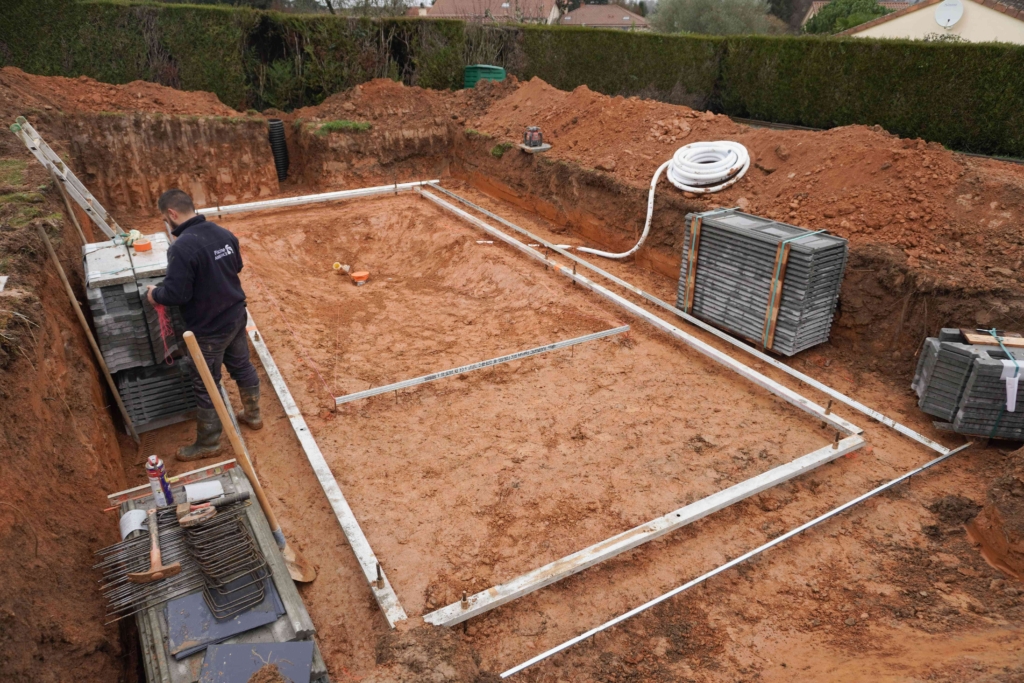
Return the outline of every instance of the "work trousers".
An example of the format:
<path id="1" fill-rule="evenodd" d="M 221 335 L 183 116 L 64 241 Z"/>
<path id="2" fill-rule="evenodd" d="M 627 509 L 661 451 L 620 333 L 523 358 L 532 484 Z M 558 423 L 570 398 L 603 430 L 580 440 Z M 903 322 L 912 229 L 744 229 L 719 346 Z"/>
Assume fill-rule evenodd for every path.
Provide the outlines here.
<path id="1" fill-rule="evenodd" d="M 196 337 L 215 383 L 220 384 L 222 364 L 227 367 L 229 374 L 239 387 L 250 387 L 259 386 L 259 378 L 256 370 L 250 359 L 247 334 L 245 330 L 247 318 L 244 308 L 235 324 L 225 327 L 223 332 L 212 335 Z M 192 365 L 191 370 L 192 384 L 199 408 L 212 409 L 213 405 L 198 370 Z"/>

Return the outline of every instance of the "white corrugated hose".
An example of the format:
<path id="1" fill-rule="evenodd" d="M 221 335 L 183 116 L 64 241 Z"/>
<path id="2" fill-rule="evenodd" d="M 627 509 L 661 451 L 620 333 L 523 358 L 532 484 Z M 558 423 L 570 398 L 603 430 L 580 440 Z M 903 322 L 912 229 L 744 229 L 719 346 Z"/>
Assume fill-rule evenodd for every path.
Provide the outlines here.
<path id="1" fill-rule="evenodd" d="M 750 159 L 747 149 L 742 144 L 730 141 L 693 142 L 678 149 L 670 160 L 661 165 L 656 171 L 651 181 L 645 226 L 637 244 L 626 252 L 614 253 L 579 246 L 576 250 L 612 259 L 622 259 L 634 254 L 642 246 L 649 232 L 653 214 L 655 191 L 660 175 L 667 170 L 666 177 L 677 189 L 697 194 L 706 194 L 720 191 L 734 184 L 744 176 L 750 165 Z"/>

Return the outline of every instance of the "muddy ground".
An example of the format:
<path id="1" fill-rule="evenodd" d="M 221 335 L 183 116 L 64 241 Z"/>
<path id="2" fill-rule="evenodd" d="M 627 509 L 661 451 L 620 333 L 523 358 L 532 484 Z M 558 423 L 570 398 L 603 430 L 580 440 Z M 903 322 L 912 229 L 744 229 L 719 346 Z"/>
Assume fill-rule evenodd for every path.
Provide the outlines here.
<path id="1" fill-rule="evenodd" d="M 336 476 L 412 619 L 469 591 L 492 585 L 831 441 L 814 421 L 531 262 L 411 195 L 223 220 L 242 240 L 250 307 Z M 286 194 L 439 174 L 447 186 L 524 226 L 562 242 L 620 246 L 640 231 L 648 175 L 675 146 L 710 136 L 741 139 L 758 159 L 749 179 L 710 201 L 663 192 L 650 248 L 637 262 L 601 265 L 671 302 L 678 218 L 690 210 L 747 200 L 749 210 L 851 236 L 853 252 L 833 341 L 787 362 L 951 447 L 963 439 L 935 431 L 906 386 L 922 337 L 948 324 L 1012 324 L 1018 317 L 1019 170 L 856 127 L 821 133 L 754 130 L 681 107 L 510 83 L 455 94 L 427 92 L 378 81 L 329 99 L 319 110 L 297 112 L 288 120 L 299 166 Z M 531 681 L 939 680 L 1012 681 L 1024 678 L 1021 586 L 1009 567 L 987 562 L 967 533 L 1019 510 L 1021 458 L 1009 443 L 976 447 L 924 476 L 521 675 Z M 0 264 L 30 302 L 18 310 L 40 328 L 8 322 L 4 329 L 27 353 L 5 344 L 2 477 L 3 496 L 27 516 L 0 505 L 0 536 L 25 552 L 5 560 L 1 674 L 12 680 L 134 680 L 132 636 L 102 624 L 102 606 L 89 589 L 87 552 L 110 541 L 116 520 L 100 513 L 104 493 L 143 481 L 143 452 L 167 455 L 191 437 L 189 424 L 160 430 L 139 449 L 115 432 L 87 350 L 34 236 L 35 223 L 49 220 L 69 271 L 77 266 L 75 236 L 45 178 L 8 139 L 0 157 L 23 163 L 13 191 L 39 190 L 40 201 L 3 197 Z M 927 450 L 851 411 L 836 411 L 865 429 L 869 448 L 447 632 L 420 626 L 389 633 L 277 400 L 266 392 L 266 429 L 247 436 L 259 472 L 290 539 L 320 567 L 319 580 L 302 588 L 333 680 L 481 680 L 649 599 L 932 457 Z M 634 326 L 626 335 L 351 405 L 332 414 L 328 397 L 621 324 Z M 74 93 L 58 101 L 60 86 L 1 72 L 3 114 L 29 113 L 59 139 L 109 86 L 76 80 Z M 496 148 L 538 117 L 556 145 L 547 161 Z M 145 90 L 136 100 L 175 102 L 191 114 L 224 115 L 204 94 L 148 92 L 157 86 L 129 84 Z M 366 133 L 319 136 L 306 123 L 340 118 L 373 121 Z M 357 290 L 329 270 L 335 259 L 372 271 L 370 284 Z M 154 231 L 153 214 L 128 201 L 118 214 L 123 225 Z M 74 503 L 57 507 L 26 491 L 25 481 L 45 481 L 50 494 Z M 767 367 L 757 368 L 819 402 L 826 400 Z M 114 106 L 140 114 L 118 88 Z M 75 572 L 43 569 L 65 561 Z"/>

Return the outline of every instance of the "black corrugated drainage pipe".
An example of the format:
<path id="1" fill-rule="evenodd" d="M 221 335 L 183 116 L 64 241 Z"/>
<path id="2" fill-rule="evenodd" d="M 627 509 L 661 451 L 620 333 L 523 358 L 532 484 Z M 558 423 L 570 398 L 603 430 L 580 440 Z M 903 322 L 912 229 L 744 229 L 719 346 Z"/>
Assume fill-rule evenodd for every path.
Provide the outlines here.
<path id="1" fill-rule="evenodd" d="M 286 145 L 284 124 L 281 119 L 269 119 L 269 140 L 274 158 L 275 165 L 279 181 L 286 181 L 289 165 L 289 159 Z"/>

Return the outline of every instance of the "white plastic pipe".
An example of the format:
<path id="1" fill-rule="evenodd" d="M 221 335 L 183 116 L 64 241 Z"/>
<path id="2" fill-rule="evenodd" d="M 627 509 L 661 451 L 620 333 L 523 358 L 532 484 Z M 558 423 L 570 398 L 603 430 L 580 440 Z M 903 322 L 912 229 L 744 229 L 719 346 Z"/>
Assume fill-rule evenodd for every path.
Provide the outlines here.
<path id="1" fill-rule="evenodd" d="M 578 251 L 614 259 L 626 258 L 639 250 L 648 236 L 652 219 L 656 186 L 661 175 L 667 169 L 666 177 L 677 189 L 698 194 L 714 193 L 732 185 L 744 176 L 750 165 L 749 153 L 744 145 L 730 141 L 692 143 L 678 149 L 670 160 L 659 166 L 652 178 L 649 191 L 647 211 L 644 229 L 637 243 L 626 252 L 615 253 L 579 246 Z"/>

